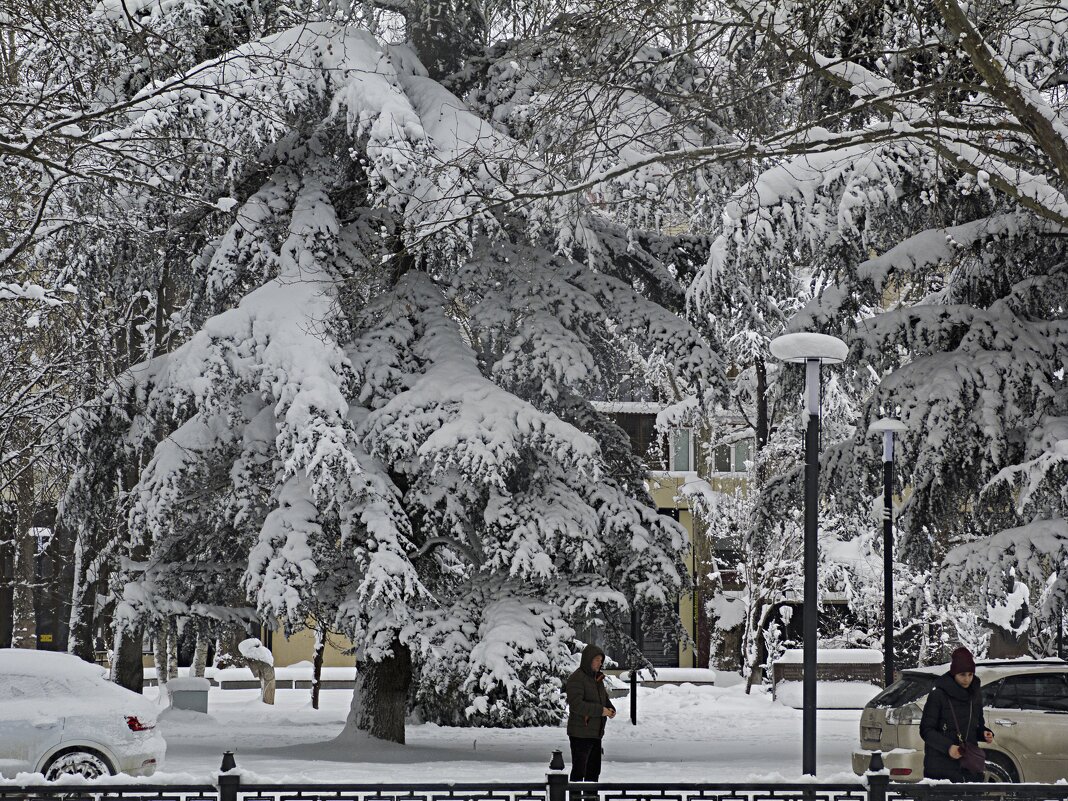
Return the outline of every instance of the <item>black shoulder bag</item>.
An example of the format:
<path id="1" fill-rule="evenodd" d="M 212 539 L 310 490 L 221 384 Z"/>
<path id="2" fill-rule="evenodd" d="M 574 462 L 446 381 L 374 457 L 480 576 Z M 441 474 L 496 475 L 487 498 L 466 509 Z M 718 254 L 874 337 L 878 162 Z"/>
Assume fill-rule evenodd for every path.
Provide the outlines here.
<path id="1" fill-rule="evenodd" d="M 975 743 L 965 741 L 960 728 L 951 699 L 947 693 L 947 701 L 957 729 L 958 740 L 962 755 L 959 761 L 963 770 L 977 774 L 983 774 L 985 770 L 986 760 L 983 750 Z M 972 727 L 972 717 L 974 709 L 974 702 L 969 702 L 969 709 L 968 732 Z"/>

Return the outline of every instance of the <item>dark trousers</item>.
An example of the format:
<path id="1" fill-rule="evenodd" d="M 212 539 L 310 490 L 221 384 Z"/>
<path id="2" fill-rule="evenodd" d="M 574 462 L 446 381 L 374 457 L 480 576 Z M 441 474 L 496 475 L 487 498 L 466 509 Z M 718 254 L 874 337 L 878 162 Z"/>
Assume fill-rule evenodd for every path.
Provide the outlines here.
<path id="1" fill-rule="evenodd" d="M 570 776 L 571 781 L 582 781 L 597 782 L 600 774 L 602 758 L 602 744 L 600 739 L 569 737 L 570 742 L 572 765 Z"/>

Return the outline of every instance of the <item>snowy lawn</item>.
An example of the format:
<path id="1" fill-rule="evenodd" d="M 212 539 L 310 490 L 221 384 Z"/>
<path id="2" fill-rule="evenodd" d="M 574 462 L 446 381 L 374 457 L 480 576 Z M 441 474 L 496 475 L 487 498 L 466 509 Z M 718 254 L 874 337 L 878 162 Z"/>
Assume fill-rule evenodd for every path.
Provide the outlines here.
<path id="1" fill-rule="evenodd" d="M 407 726 L 407 746 L 337 741 L 352 696 L 350 690 L 323 690 L 320 711 L 312 710 L 307 690 L 279 690 L 274 708 L 260 704 L 256 690 L 211 690 L 208 715 L 181 711 L 163 711 L 159 722 L 168 743 L 165 771 L 207 777 L 217 771 L 223 750 L 234 750 L 238 766 L 261 780 L 293 779 L 322 782 L 475 781 L 542 781 L 553 749 L 562 748 L 569 763 L 564 727 L 507 730 L 447 728 L 429 724 Z M 607 725 L 603 781 L 730 781 L 800 778 L 802 712 L 774 702 L 763 691 L 746 697 L 743 686 L 705 687 L 685 685 L 639 690 L 639 726 L 630 725 L 628 698 L 615 699 L 620 715 Z M 819 711 L 819 779 L 854 780 L 848 756 L 857 743 L 860 710 Z M 156 698 L 156 689 L 145 689 L 149 698 Z"/>

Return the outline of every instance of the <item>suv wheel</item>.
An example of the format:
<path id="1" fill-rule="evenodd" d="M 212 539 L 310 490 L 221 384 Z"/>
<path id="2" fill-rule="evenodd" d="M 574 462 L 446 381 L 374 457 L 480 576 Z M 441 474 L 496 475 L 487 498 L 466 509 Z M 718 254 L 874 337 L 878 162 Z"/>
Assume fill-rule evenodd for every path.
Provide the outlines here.
<path id="1" fill-rule="evenodd" d="M 90 779 L 113 775 L 113 772 L 105 759 L 96 752 L 75 748 L 56 755 L 50 762 L 44 772 L 46 780 L 52 781 L 64 775 L 78 775 Z"/>
<path id="2" fill-rule="evenodd" d="M 1018 781 L 1015 770 L 1009 765 L 1005 764 L 1005 758 L 998 755 L 987 752 L 986 757 L 987 757 L 986 766 L 984 773 L 984 781 L 988 783 L 1014 783 Z"/>

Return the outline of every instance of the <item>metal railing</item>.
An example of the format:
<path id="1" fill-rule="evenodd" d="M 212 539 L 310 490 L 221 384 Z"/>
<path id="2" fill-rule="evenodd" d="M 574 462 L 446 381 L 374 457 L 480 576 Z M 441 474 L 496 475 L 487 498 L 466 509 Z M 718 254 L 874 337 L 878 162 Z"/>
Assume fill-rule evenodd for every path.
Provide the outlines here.
<path id="1" fill-rule="evenodd" d="M 981 783 L 933 783 L 890 783 L 886 775 L 869 775 L 868 779 L 869 791 L 869 801 L 1068 801 L 1068 784 L 1013 783 L 1009 784 Z"/>
<path id="2" fill-rule="evenodd" d="M 0 801 L 1068 801 L 1068 784 L 928 784 L 894 783 L 885 772 L 871 773 L 853 783 L 688 783 L 665 782 L 621 783 L 572 783 L 563 771 L 550 772 L 543 783 L 496 783 L 294 784 L 244 783 L 236 769 L 219 774 L 216 784 L 188 785 L 43 783 L 38 785 L 0 785 Z M 228 757 L 225 766 L 233 766 L 232 754 Z"/>
<path id="3" fill-rule="evenodd" d="M 448 784 L 407 783 L 403 784 L 244 784 L 238 774 L 220 774 L 217 785 L 194 786 L 125 784 L 121 785 L 86 784 L 82 786 L 53 783 L 20 787 L 0 786 L 0 801 L 172 801 L 869 801 L 867 788 L 862 784 L 770 784 L 613 783 L 571 783 L 565 774 L 549 774 L 546 782 L 525 784 L 468 783 Z"/>

